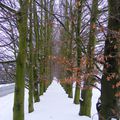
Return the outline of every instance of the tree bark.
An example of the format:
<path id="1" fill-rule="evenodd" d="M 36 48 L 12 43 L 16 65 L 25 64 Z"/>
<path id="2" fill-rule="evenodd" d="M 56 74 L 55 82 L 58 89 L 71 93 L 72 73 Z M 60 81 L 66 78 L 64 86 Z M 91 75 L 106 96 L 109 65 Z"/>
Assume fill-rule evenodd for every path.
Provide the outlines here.
<path id="1" fill-rule="evenodd" d="M 83 101 L 81 101 L 80 112 L 79 114 L 82 115 L 91 116 L 91 105 L 92 93 L 92 89 L 90 84 L 94 84 L 94 80 L 93 76 L 94 72 L 94 59 L 93 61 L 94 57 L 95 47 L 96 38 L 95 34 L 96 28 L 96 23 L 98 12 L 98 0 L 93 0 L 92 3 L 91 17 L 90 21 L 90 25 L 89 40 L 87 50 L 87 58 L 86 69 L 87 73 L 85 74 L 88 74 L 88 78 L 84 81 L 84 87 L 88 87 L 87 88 L 82 90 L 81 97 Z"/>
<path id="2" fill-rule="evenodd" d="M 28 100 L 29 104 L 28 109 L 29 113 L 33 112 L 34 110 L 33 104 L 33 100 L 34 92 L 33 93 L 34 89 L 34 85 L 33 74 L 33 45 L 32 41 L 33 43 L 32 38 L 33 40 L 32 34 L 33 36 L 32 32 L 33 28 L 32 27 L 32 17 L 33 13 L 32 15 L 32 10 L 33 6 L 32 8 L 33 2 L 29 3 L 31 4 L 30 7 L 29 11 L 29 15 L 30 19 L 29 17 L 30 23 L 29 22 L 30 25 L 29 32 L 30 30 L 29 35 L 29 99 Z"/>
<path id="3" fill-rule="evenodd" d="M 117 86 L 117 85 L 120 80 L 120 61 L 119 63 L 120 57 L 120 41 L 118 33 L 119 33 L 120 27 L 120 1 L 118 0 L 108 0 L 109 12 L 108 25 L 108 29 L 107 38 L 105 42 L 104 57 L 105 55 L 105 62 L 102 79 L 101 82 L 101 109 L 100 113 L 99 120 L 103 120 L 110 119 L 114 116 L 120 118 L 120 108 L 119 103 L 120 105 L 119 99 L 120 101 L 120 96 L 116 94 L 118 94 L 120 90 L 119 86 Z"/>
<path id="4" fill-rule="evenodd" d="M 33 69 L 34 77 L 34 98 L 35 102 L 39 102 L 40 101 L 39 94 L 39 86 L 38 88 L 39 81 L 39 77 L 38 70 L 39 66 L 38 62 L 39 52 L 38 53 L 39 47 L 39 43 L 38 45 L 39 41 L 39 31 L 38 26 L 39 28 L 38 23 L 38 19 L 37 10 L 36 3 L 35 0 L 33 4 L 34 14 L 34 27 L 35 37 L 35 41 L 34 56 L 34 65 Z"/>
<path id="5" fill-rule="evenodd" d="M 24 2 L 19 11 L 17 15 L 18 19 L 17 17 L 17 21 L 19 36 L 19 50 L 16 63 L 16 73 L 15 88 L 14 99 L 13 116 L 13 120 L 24 120 L 24 93 L 25 77 L 24 79 L 25 75 L 25 71 L 26 57 L 26 47 L 27 31 L 27 16 L 28 4 L 28 0 L 25 2 Z"/>
<path id="6" fill-rule="evenodd" d="M 77 23 L 76 34 L 76 38 L 77 52 L 77 67 L 80 68 L 80 64 L 82 56 L 81 44 L 80 40 L 81 41 L 80 35 L 81 25 L 81 21 L 82 13 L 83 1 L 85 0 L 76 0 L 76 4 L 77 14 Z M 79 104 L 80 94 L 80 82 L 79 80 L 79 84 L 77 81 L 76 84 L 75 93 L 74 102 L 75 104 Z M 77 78 L 80 80 L 80 72 L 81 71 L 77 71 Z"/>

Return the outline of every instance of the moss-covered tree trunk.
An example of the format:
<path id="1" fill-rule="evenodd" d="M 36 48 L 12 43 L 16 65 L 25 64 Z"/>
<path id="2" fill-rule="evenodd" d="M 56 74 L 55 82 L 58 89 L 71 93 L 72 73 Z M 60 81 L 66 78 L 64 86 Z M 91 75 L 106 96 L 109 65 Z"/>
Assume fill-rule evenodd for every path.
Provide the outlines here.
<path id="1" fill-rule="evenodd" d="M 44 19 L 45 17 L 44 22 L 44 39 L 43 37 L 44 41 L 44 48 L 43 46 L 44 50 L 44 59 L 43 63 L 44 67 L 43 65 L 44 69 L 43 67 L 44 75 L 43 81 L 44 79 L 43 84 L 43 89 L 45 93 L 47 89 L 46 82 L 47 84 L 48 74 L 48 51 L 49 49 L 48 40 L 49 42 L 48 37 L 49 36 L 48 33 L 49 35 L 48 30 L 48 25 L 49 27 L 48 20 L 48 13 L 46 10 L 44 13 Z M 47 10 L 49 9 L 48 4 L 49 4 L 48 0 L 44 0 L 44 5 Z"/>
<path id="2" fill-rule="evenodd" d="M 96 24 L 98 9 L 98 0 L 93 0 L 92 3 L 91 17 L 90 22 L 90 27 L 89 40 L 87 50 L 87 58 L 86 69 L 87 73 L 85 73 L 89 75 L 87 79 L 85 80 L 84 85 L 84 87 L 87 89 L 83 89 L 81 93 L 82 102 L 81 100 L 80 104 L 81 102 L 80 107 L 80 113 L 78 114 L 82 115 L 91 116 L 91 107 L 92 91 L 91 84 L 95 83 L 94 82 L 93 73 L 94 75 L 93 71 L 94 73 L 94 59 L 93 61 L 95 50 L 95 46 L 96 38 L 95 34 L 96 28 Z"/>
<path id="3" fill-rule="evenodd" d="M 61 39 L 62 39 L 64 43 L 62 44 L 64 44 L 61 49 L 61 53 L 63 57 L 64 56 L 67 62 L 68 61 L 70 62 L 68 63 L 63 67 L 66 68 L 70 68 L 71 66 L 70 64 L 72 60 L 72 39 L 74 39 L 70 36 L 69 32 L 71 32 L 70 29 L 71 31 L 70 27 L 71 29 L 71 23 L 70 25 L 71 21 L 68 19 L 70 18 L 66 18 L 64 22 L 66 30 L 65 32 L 63 29 L 64 33 L 60 33 L 63 35 L 61 35 Z M 68 80 L 65 84 L 64 82 L 64 86 L 63 84 L 65 90 L 68 95 L 69 98 L 72 98 L 73 97 L 72 88 L 72 82 L 69 81 L 70 76 L 71 78 L 72 76 L 72 71 L 68 70 L 65 71 L 64 69 L 64 75 L 60 77 L 66 77 Z M 71 3 L 70 8 L 69 7 L 69 2 L 70 1 L 66 0 L 62 2 L 65 4 L 63 8 L 64 8 L 64 15 L 67 16 L 71 15 L 73 13 L 69 13 L 69 11 L 72 12 L 72 10 L 70 10 L 72 5 Z"/>
<path id="4" fill-rule="evenodd" d="M 71 21 L 69 23 L 69 30 L 71 34 L 71 36 L 69 36 L 68 40 L 69 38 L 68 43 L 68 50 L 67 57 L 69 60 L 70 65 L 69 66 L 71 69 L 73 66 L 73 53 L 72 55 L 73 51 L 72 47 L 73 49 L 73 45 L 74 31 L 74 27 L 75 29 L 74 24 L 74 20 L 72 20 L 73 16 L 73 9 L 72 4 L 73 6 L 73 0 L 70 0 L 70 9 L 69 7 L 70 14 L 69 12 Z M 73 98 L 73 83 L 71 80 L 68 85 L 68 96 L 69 98 Z M 67 77 L 70 78 L 73 76 L 73 75 L 72 71 L 68 71 L 67 74 L 68 74 Z"/>
<path id="5" fill-rule="evenodd" d="M 33 9 L 32 4 L 33 6 L 32 1 L 30 6 L 29 13 L 29 19 L 30 23 L 28 24 L 30 24 L 29 31 L 29 99 L 28 100 L 29 104 L 28 109 L 29 113 L 33 112 L 34 110 L 33 104 L 33 100 L 34 92 L 33 94 L 34 89 L 34 85 L 33 74 L 33 36 L 32 38 L 33 34 L 32 31 L 33 33 L 32 29 L 33 31 L 32 22 L 32 14 L 33 16 L 32 11 L 32 7 Z"/>
<path id="6" fill-rule="evenodd" d="M 44 67 L 43 69 L 44 65 L 44 42 L 43 37 L 44 39 L 43 32 L 44 34 L 44 30 L 43 26 L 44 28 L 43 23 L 43 0 L 41 0 L 41 11 L 40 18 L 41 16 L 40 27 L 40 42 L 39 47 L 40 45 L 39 50 L 39 55 L 40 69 L 40 79 L 39 83 L 40 81 L 39 85 L 40 84 L 39 89 L 40 93 L 39 91 L 39 95 L 43 95 L 44 91 Z"/>
<path id="7" fill-rule="evenodd" d="M 52 47 L 53 47 L 51 43 L 52 43 L 54 37 L 53 34 L 53 24 L 54 18 L 52 14 L 54 14 L 54 6 L 55 0 L 50 0 L 49 10 L 50 9 L 49 17 L 48 20 L 49 18 L 48 25 L 49 23 L 48 34 L 49 32 L 48 37 L 48 42 L 49 48 L 48 52 L 49 50 L 48 55 L 48 59 L 49 58 L 50 55 L 51 57 L 53 55 L 52 51 Z M 48 74 L 48 78 L 49 82 L 48 85 L 50 83 L 53 78 L 52 73 L 52 63 L 50 59 L 49 59 L 48 60 L 48 65 L 49 69 L 47 70 L 49 70 Z"/>
<path id="8" fill-rule="evenodd" d="M 106 59 L 105 58 L 105 63 L 104 67 L 103 74 L 101 82 L 101 109 L 100 113 L 99 120 L 105 120 L 109 118 L 111 119 L 113 115 L 114 116 L 118 116 L 119 120 L 120 118 L 120 97 L 119 93 L 120 91 L 120 87 L 118 84 L 120 81 L 120 38 L 118 32 L 119 34 L 120 28 L 120 1 L 118 0 L 108 0 L 109 11 L 108 24 L 108 29 L 107 38 L 105 42 L 105 44 L 104 55 Z"/>
<path id="9" fill-rule="evenodd" d="M 76 34 L 76 38 L 77 52 L 77 67 L 80 68 L 80 64 L 82 55 L 81 47 L 81 43 L 80 40 L 81 42 L 80 38 L 81 40 L 80 35 L 81 24 L 82 10 L 83 4 L 83 0 L 76 0 L 76 7 L 77 11 L 76 9 L 77 13 L 77 23 Z M 80 94 L 80 85 L 77 81 L 76 83 L 75 94 L 74 98 L 74 102 L 75 104 L 79 104 Z M 80 71 L 78 71 L 77 74 L 77 78 L 80 79 Z"/>
<path id="10" fill-rule="evenodd" d="M 16 73 L 15 88 L 14 99 L 13 116 L 13 120 L 24 120 L 24 93 L 25 77 L 25 72 L 26 56 L 26 47 L 27 31 L 27 13 L 28 5 L 28 1 L 29 0 L 20 2 L 20 9 L 17 15 L 17 21 L 19 36 L 19 50 L 16 63 Z"/>
<path id="11" fill-rule="evenodd" d="M 39 47 L 39 43 L 38 45 L 39 41 L 39 33 L 38 24 L 38 20 L 37 9 L 35 0 L 33 4 L 34 16 L 34 27 L 35 37 L 35 41 L 34 56 L 34 65 L 33 69 L 34 81 L 34 98 L 35 102 L 39 102 L 40 101 L 39 96 L 39 86 L 38 88 L 39 81 L 39 77 L 38 70 L 39 66 L 38 61 L 38 57 L 39 51 L 38 53 Z"/>

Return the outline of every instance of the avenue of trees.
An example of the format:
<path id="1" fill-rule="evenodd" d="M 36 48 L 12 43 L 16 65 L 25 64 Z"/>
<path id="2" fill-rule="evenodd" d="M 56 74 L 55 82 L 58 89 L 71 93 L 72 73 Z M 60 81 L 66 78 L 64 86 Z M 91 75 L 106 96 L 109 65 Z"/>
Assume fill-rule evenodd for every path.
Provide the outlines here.
<path id="1" fill-rule="evenodd" d="M 73 103 L 80 105 L 79 115 L 83 115 L 91 117 L 91 111 L 92 89 L 95 88 L 99 90 L 101 94 L 99 101 L 101 101 L 100 106 L 97 106 L 98 112 L 99 120 L 110 120 L 114 118 L 120 119 L 120 0 L 52 0 L 0 0 L 0 63 L 4 69 L 4 71 L 9 77 L 7 78 L 15 81 L 14 103 L 13 110 L 13 120 L 24 120 L 24 92 L 26 87 L 29 91 L 29 102 L 28 109 L 29 113 L 34 111 L 34 102 L 40 102 L 40 96 L 45 92 L 47 88 L 50 84 L 54 75 L 58 78 L 61 84 L 68 95 L 69 98 L 73 98 Z M 75 92 L 73 95 L 73 87 L 75 87 Z"/>

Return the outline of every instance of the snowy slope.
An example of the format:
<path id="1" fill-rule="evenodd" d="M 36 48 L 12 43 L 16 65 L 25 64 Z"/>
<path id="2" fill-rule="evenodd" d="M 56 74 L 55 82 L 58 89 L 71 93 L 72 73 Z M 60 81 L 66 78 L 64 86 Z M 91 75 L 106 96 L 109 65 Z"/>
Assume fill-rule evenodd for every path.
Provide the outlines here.
<path id="1" fill-rule="evenodd" d="M 79 105 L 74 105 L 73 103 L 73 99 L 68 98 L 67 95 L 63 89 L 57 81 L 53 81 L 51 85 L 49 87 L 46 93 L 45 92 L 43 96 L 41 96 L 40 101 L 39 103 L 35 103 L 34 108 L 35 106 L 35 110 L 34 112 L 29 114 L 27 109 L 28 103 L 28 92 L 26 89 L 25 103 L 25 120 L 59 120 L 91 120 L 93 119 L 84 116 L 80 116 L 78 115 L 79 109 Z M 13 98 L 13 94 L 11 94 L 4 97 L 0 98 L 0 120 L 12 120 L 12 114 Z M 93 98 L 94 105 L 91 107 L 93 108 L 92 115 L 96 112 L 94 108 L 95 108 L 95 102 Z M 95 91 L 96 93 L 94 97 L 96 101 L 98 98 L 98 90 L 97 92 Z M 97 118 L 93 118 L 95 119 L 93 120 L 97 120 Z M 98 115 L 94 116 L 96 117 Z"/>

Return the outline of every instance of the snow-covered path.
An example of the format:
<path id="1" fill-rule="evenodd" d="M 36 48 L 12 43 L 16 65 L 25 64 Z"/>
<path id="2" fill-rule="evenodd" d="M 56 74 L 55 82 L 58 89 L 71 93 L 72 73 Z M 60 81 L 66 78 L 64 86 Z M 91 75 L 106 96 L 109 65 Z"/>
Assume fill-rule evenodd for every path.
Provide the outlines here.
<path id="1" fill-rule="evenodd" d="M 49 87 L 47 91 L 41 99 L 40 103 L 36 103 L 35 106 L 35 113 L 33 114 L 27 114 L 27 116 L 26 120 L 33 120 L 32 118 L 34 118 L 34 120 L 39 120 L 42 118 L 42 120 L 80 120 L 80 119 L 79 115 L 78 117 L 79 105 L 75 105 L 73 104 L 73 100 L 68 98 L 67 95 L 63 89 L 60 85 L 60 84 L 55 81 L 53 81 L 51 85 Z M 82 116 L 83 120 L 87 120 L 87 118 Z"/>
<path id="2" fill-rule="evenodd" d="M 40 97 L 40 102 L 34 104 L 35 111 L 34 112 L 29 114 L 27 109 L 28 105 L 28 96 L 27 92 L 29 91 L 26 91 L 25 102 L 25 120 L 91 120 L 90 118 L 83 116 L 82 117 L 78 115 L 79 109 L 79 105 L 77 105 L 73 104 L 73 99 L 68 98 L 67 95 L 59 83 L 56 82 L 58 81 L 53 81 L 51 85 L 49 87 L 44 95 Z M 0 119 L 3 120 L 12 120 L 12 115 L 13 97 L 13 93 L 2 98 L 0 98 Z"/>

